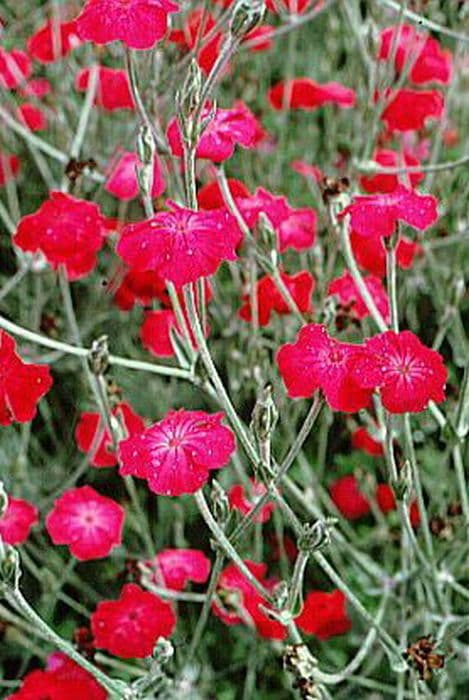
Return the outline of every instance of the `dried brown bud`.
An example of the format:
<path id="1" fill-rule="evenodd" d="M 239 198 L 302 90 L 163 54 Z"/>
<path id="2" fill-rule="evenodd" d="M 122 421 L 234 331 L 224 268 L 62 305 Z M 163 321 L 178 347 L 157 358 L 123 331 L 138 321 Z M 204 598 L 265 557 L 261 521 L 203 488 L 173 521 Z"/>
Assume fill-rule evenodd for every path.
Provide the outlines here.
<path id="1" fill-rule="evenodd" d="M 445 661 L 445 655 L 433 653 L 436 647 L 436 642 L 432 639 L 431 634 L 418 639 L 406 649 L 403 656 L 406 660 L 411 662 L 417 671 L 421 680 L 430 681 L 434 670 L 443 668 Z"/>

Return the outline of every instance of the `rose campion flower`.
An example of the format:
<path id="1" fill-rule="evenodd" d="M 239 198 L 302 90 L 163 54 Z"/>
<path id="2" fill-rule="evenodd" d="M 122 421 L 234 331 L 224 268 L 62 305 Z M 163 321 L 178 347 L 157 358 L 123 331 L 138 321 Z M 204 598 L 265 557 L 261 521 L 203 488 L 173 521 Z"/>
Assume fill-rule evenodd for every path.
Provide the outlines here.
<path id="1" fill-rule="evenodd" d="M 211 13 L 207 12 L 205 8 L 197 7 L 187 14 L 183 29 L 175 29 L 170 32 L 169 36 L 169 40 L 177 45 L 184 52 L 193 51 L 198 65 L 203 72 L 207 75 L 209 74 L 218 57 L 223 41 L 223 36 L 222 32 L 214 30 L 216 24 L 216 20 Z"/>
<path id="2" fill-rule="evenodd" d="M 23 543 L 28 539 L 31 529 L 39 520 L 39 515 L 38 510 L 34 505 L 23 499 L 17 499 L 9 496 L 6 512 L 0 518 L 0 536 L 5 543 L 15 546 Z"/>
<path id="3" fill-rule="evenodd" d="M 218 600 L 212 606 L 213 613 L 228 625 L 246 624 L 246 618 L 250 619 L 259 635 L 264 638 L 282 640 L 286 638 L 288 632 L 281 623 L 268 617 L 266 613 L 262 611 L 261 606 L 269 608 L 268 604 L 234 564 L 230 564 L 221 572 L 217 586 L 217 592 Z M 265 579 L 267 568 L 265 564 L 254 562 L 250 560 L 243 561 L 257 580 L 261 582 L 269 590 L 275 585 L 276 581 Z"/>
<path id="4" fill-rule="evenodd" d="M 50 81 L 45 78 L 34 78 L 30 80 L 19 89 L 20 94 L 25 97 L 32 97 L 42 98 L 49 94 L 51 94 L 53 90 Z"/>
<path id="5" fill-rule="evenodd" d="M 97 44 L 106 44 L 120 39 L 130 48 L 143 50 L 151 48 L 166 35 L 168 24 L 168 15 L 179 11 L 179 5 L 171 0 L 117 0 L 87 0 L 81 13 L 76 20 L 77 35 L 84 41 L 91 41 Z"/>
<path id="6" fill-rule="evenodd" d="M 107 497 L 102 496 L 90 486 L 85 486 L 67 490 L 55 502 L 53 508 L 46 518 L 46 528 L 54 544 L 68 546 L 71 554 L 79 560 L 84 561 L 102 558 L 108 556 L 112 549 L 121 544 L 125 513 L 124 509 L 118 503 Z"/>
<path id="7" fill-rule="evenodd" d="M 262 128 L 257 119 L 243 102 L 237 101 L 232 108 L 228 109 L 217 108 L 214 116 L 203 133 L 197 145 L 196 154 L 197 158 L 204 158 L 218 163 L 226 160 L 232 156 L 236 145 L 240 145 L 245 148 L 253 148 L 257 145 L 259 134 Z M 167 131 L 167 138 L 173 154 L 179 157 L 183 156 L 183 142 L 178 119 L 174 117 L 169 123 Z M 211 109 L 208 104 L 204 109 L 201 116 L 202 120 L 210 114 Z"/>
<path id="8" fill-rule="evenodd" d="M 394 51 L 394 67 L 399 74 L 406 68 L 409 61 L 412 63 L 409 75 L 410 80 L 415 84 L 424 84 L 430 82 L 436 82 L 446 85 L 451 81 L 452 71 L 452 56 L 450 51 L 442 49 L 439 42 L 425 34 L 417 31 L 413 26 L 404 24 L 400 27 L 389 27 L 381 31 L 378 58 L 382 60 L 389 60 Z M 397 48 L 393 49 L 394 42 L 397 42 Z"/>
<path id="9" fill-rule="evenodd" d="M 20 160 L 16 155 L 12 155 L 5 153 L 0 152 L 0 187 L 3 186 L 10 181 L 15 180 L 20 170 Z"/>
<path id="10" fill-rule="evenodd" d="M 382 441 L 378 440 L 364 427 L 359 427 L 353 432 L 351 441 L 353 448 L 361 450 L 370 456 L 379 457 L 384 455 L 384 450 Z"/>
<path id="11" fill-rule="evenodd" d="M 115 278 L 120 279 L 120 283 L 114 294 L 114 301 L 122 311 L 127 311 L 132 309 L 136 303 L 145 307 L 150 304 L 153 299 L 158 299 L 166 305 L 170 304 L 165 282 L 161 277 L 151 270 L 147 271 L 143 271 L 130 269 L 122 277 L 122 271 L 118 271 Z"/>
<path id="12" fill-rule="evenodd" d="M 447 378 L 447 372 L 440 354 L 422 344 L 418 337 L 410 331 L 395 332 L 387 331 L 365 341 L 365 353 L 354 358 L 352 373 L 356 381 L 364 388 L 379 389 L 383 405 L 390 413 L 420 412 L 426 409 L 430 400 L 439 403 L 445 400 L 445 385 Z"/>
<path id="13" fill-rule="evenodd" d="M 149 489 L 156 494 L 174 496 L 195 492 L 207 482 L 210 470 L 219 469 L 227 465 L 235 449 L 235 438 L 230 429 L 221 424 L 223 413 L 209 414 L 202 411 L 189 411 L 183 409 L 176 411 L 170 411 L 164 419 L 148 428 L 144 431 L 119 443 L 120 472 L 122 476 L 133 475 L 148 481 Z"/>
<path id="14" fill-rule="evenodd" d="M 355 476 L 351 475 L 347 475 L 339 478 L 329 487 L 330 496 L 333 502 L 342 515 L 349 520 L 356 520 L 370 513 L 371 509 L 369 502 L 362 492 L 360 491 L 358 482 Z"/>
<path id="15" fill-rule="evenodd" d="M 218 181 L 215 180 L 207 183 L 198 190 L 197 196 L 198 204 L 200 209 L 210 210 L 226 207 L 225 200 Z M 229 190 L 232 196 L 235 200 L 238 198 L 249 197 L 250 193 L 244 183 L 239 180 L 232 178 L 228 178 L 227 181 Z"/>
<path id="16" fill-rule="evenodd" d="M 79 700 L 83 698 L 90 700 L 105 700 L 109 697 L 107 693 L 92 675 L 61 652 L 55 652 L 48 657 L 46 670 L 35 670 L 27 674 L 23 681 L 20 689 L 13 694 L 8 696 L 7 700 L 36 700 L 40 699 L 49 700 Z"/>
<path id="17" fill-rule="evenodd" d="M 243 237 L 234 217 L 225 211 L 219 210 L 197 212 L 168 202 L 169 210 L 160 212 L 150 219 L 124 227 L 117 249 L 117 253 L 129 267 L 144 271 L 153 270 L 163 278 L 172 282 L 178 287 L 215 273 L 223 260 L 236 260 L 236 249 Z"/>
<path id="18" fill-rule="evenodd" d="M 332 637 L 344 634 L 350 630 L 352 625 L 351 621 L 346 612 L 346 599 L 344 594 L 339 590 L 328 592 L 316 590 L 308 593 L 304 602 L 304 606 L 300 615 L 295 620 L 298 627 L 305 633 L 314 635 L 321 640 L 326 640 Z"/>
<path id="19" fill-rule="evenodd" d="M 160 552 L 151 560 L 145 562 L 145 566 L 155 571 L 153 581 L 159 585 L 163 585 L 169 589 L 181 591 L 185 589 L 189 581 L 200 584 L 206 583 L 210 573 L 211 565 L 210 561 L 201 550 L 189 549 L 179 548 L 181 549 L 166 549 Z"/>
<path id="20" fill-rule="evenodd" d="M 69 22 L 61 22 L 48 21 L 29 38 L 27 44 L 28 53 L 34 59 L 43 64 L 48 64 L 66 56 L 74 49 L 80 46 L 81 42 L 76 32 L 76 23 L 74 20 Z"/>
<path id="21" fill-rule="evenodd" d="M 399 174 L 378 173 L 372 175 L 362 176 L 360 179 L 360 185 L 368 194 L 393 192 L 399 185 Z M 385 168 L 412 167 L 420 166 L 420 161 L 411 154 L 406 152 L 401 155 L 389 149 L 378 149 L 373 155 L 372 159 L 377 163 Z M 424 178 L 424 174 L 420 172 L 407 173 L 412 187 L 416 187 Z"/>
<path id="22" fill-rule="evenodd" d="M 15 49 L 9 52 L 0 46 L 0 87 L 8 90 L 15 89 L 22 85 L 29 77 L 32 71 L 31 62 L 27 54 L 23 51 Z"/>
<path id="23" fill-rule="evenodd" d="M 89 453 L 97 436 L 101 436 L 96 449 L 90 456 L 90 464 L 95 467 L 109 467 L 117 465 L 117 457 L 113 449 L 112 437 L 103 422 L 100 414 L 93 412 L 83 412 L 77 425 L 75 431 L 75 438 L 78 448 L 83 452 Z M 112 415 L 120 421 L 122 426 L 129 436 L 142 431 L 145 427 L 145 422 L 139 415 L 135 413 L 130 405 L 125 402 L 120 402 L 112 410 Z"/>
<path id="24" fill-rule="evenodd" d="M 268 93 L 268 98 L 271 105 L 275 110 L 290 109 L 300 109 L 310 111 L 331 103 L 343 108 L 352 108 L 355 104 L 356 98 L 355 91 L 339 83 L 334 82 L 319 84 L 310 78 L 304 78 L 297 78 L 287 81 L 282 81 L 273 86 Z"/>
<path id="25" fill-rule="evenodd" d="M 108 192 L 117 198 L 122 201 L 129 201 L 136 198 L 140 194 L 140 190 L 137 175 L 137 168 L 142 165 L 137 153 L 124 151 L 118 155 L 109 168 L 108 175 L 104 188 Z M 166 185 L 162 171 L 162 167 L 158 157 L 154 158 L 152 188 L 151 195 L 154 198 L 158 197 L 164 192 Z"/>
<path id="26" fill-rule="evenodd" d="M 357 288 L 354 280 L 349 271 L 345 271 L 341 276 L 334 279 L 329 283 L 328 290 L 328 296 L 335 296 L 344 307 L 350 307 L 350 314 L 358 320 L 368 317 L 370 313 Z M 388 296 L 380 278 L 372 276 L 368 276 L 363 278 L 365 285 L 373 298 L 377 307 L 387 324 L 390 322 L 390 313 Z"/>
<path id="27" fill-rule="evenodd" d="M 364 352 L 363 346 L 340 342 L 329 336 L 324 325 L 318 324 L 310 324 L 301 328 L 296 343 L 283 345 L 277 353 L 277 363 L 289 396 L 293 398 L 306 398 L 312 396 L 318 389 L 322 390 L 329 406 L 335 411 L 354 412 L 368 406 L 373 389 L 361 387 L 355 379 L 351 372 L 352 361 Z"/>
<path id="28" fill-rule="evenodd" d="M 0 330 L 0 425 L 9 425 L 15 421 L 23 423 L 31 421 L 36 415 L 38 402 L 51 388 L 53 382 L 48 366 L 30 363 L 25 363 L 16 352 L 16 344 L 14 339 L 4 331 Z"/>
<path id="29" fill-rule="evenodd" d="M 232 508 L 237 510 L 244 516 L 251 512 L 258 500 L 267 493 L 267 489 L 261 482 L 257 482 L 250 478 L 251 485 L 249 490 L 242 484 L 236 484 L 231 487 L 228 493 L 229 502 Z M 275 507 L 274 503 L 268 501 L 254 518 L 254 522 L 263 523 L 267 522 L 270 518 Z"/>
<path id="30" fill-rule="evenodd" d="M 130 84 L 127 72 L 122 69 L 116 69 L 103 66 L 98 66 L 98 81 L 94 104 L 102 109 L 106 111 L 113 111 L 121 109 L 128 109 L 133 110 L 135 105 L 131 91 Z M 91 68 L 83 68 L 77 74 L 75 78 L 75 89 L 81 92 L 85 92 L 89 84 L 91 72 Z"/>
<path id="31" fill-rule="evenodd" d="M 431 195 L 422 195 L 401 185 L 392 192 L 387 194 L 355 196 L 352 203 L 339 214 L 339 219 L 350 214 L 350 224 L 353 231 L 362 236 L 376 236 L 389 237 L 395 232 L 398 221 L 402 221 L 414 228 L 424 231 L 436 222 L 438 218 L 437 199 Z"/>
<path id="32" fill-rule="evenodd" d="M 172 331 L 176 331 L 180 337 L 184 337 L 182 329 L 179 326 L 176 315 L 172 309 L 162 309 L 164 310 L 150 311 L 145 313 L 144 321 L 140 330 L 140 338 L 144 347 L 152 354 L 156 357 L 172 357 L 175 355 L 171 334 Z M 197 344 L 189 326 L 189 331 L 193 348 L 197 349 Z M 208 336 L 209 332 L 208 326 L 205 327 L 205 335 Z"/>
<path id="33" fill-rule="evenodd" d="M 443 116 L 444 104 L 444 98 L 437 90 L 425 91 L 421 91 L 404 88 L 397 91 L 389 96 L 387 105 L 380 118 L 386 123 L 388 129 L 392 132 L 403 132 L 423 129 L 429 119 L 439 120 Z"/>
<path id="34" fill-rule="evenodd" d="M 152 593 L 144 590 L 137 585 L 131 583 L 123 586 L 120 597 L 116 600 L 100 602 L 91 617 L 91 627 L 94 637 L 94 643 L 96 647 L 122 658 L 144 658 L 151 655 L 159 637 L 169 637 L 172 633 L 176 624 L 176 617 L 171 605 Z"/>
<path id="35" fill-rule="evenodd" d="M 386 253 L 382 237 L 364 236 L 352 231 L 350 234 L 350 241 L 354 255 L 359 266 L 376 276 L 383 277 L 386 273 Z M 416 257 L 423 255 L 424 251 L 423 247 L 418 243 L 413 241 L 405 236 L 399 236 L 398 242 L 396 248 L 396 261 L 398 266 L 403 269 L 410 269 L 412 266 Z"/>
<path id="36" fill-rule="evenodd" d="M 26 126 L 33 132 L 47 129 L 48 123 L 45 113 L 37 106 L 29 103 L 24 103 L 17 108 L 17 114 L 18 120 Z"/>
<path id="37" fill-rule="evenodd" d="M 300 251 L 310 248 L 314 245 L 316 239 L 317 217 L 315 210 L 308 208 L 292 208 L 285 196 L 277 196 L 262 188 L 258 188 L 253 195 L 235 200 L 237 205 L 247 225 L 251 228 L 256 227 L 261 212 L 267 216 L 277 234 L 279 252 L 281 253 L 290 248 Z"/>
<path id="38" fill-rule="evenodd" d="M 258 321 L 260 326 L 266 326 L 270 321 L 273 312 L 283 316 L 291 313 L 290 308 L 275 284 L 273 277 L 266 275 L 256 282 L 255 292 L 258 306 Z M 312 311 L 311 296 L 316 282 L 308 271 L 302 271 L 291 276 L 281 272 L 281 277 L 301 313 L 308 313 Z M 243 299 L 244 303 L 239 312 L 239 316 L 246 321 L 252 321 L 252 314 L 250 294 L 244 294 Z"/>
<path id="39" fill-rule="evenodd" d="M 25 251 L 34 253 L 40 251 L 54 270 L 63 265 L 70 281 L 80 279 L 93 270 L 97 262 L 97 254 L 104 242 L 104 220 L 97 204 L 80 199 L 58 191 L 51 191 L 49 197 L 35 213 L 23 217 L 20 221 L 13 239 L 14 244 Z"/>

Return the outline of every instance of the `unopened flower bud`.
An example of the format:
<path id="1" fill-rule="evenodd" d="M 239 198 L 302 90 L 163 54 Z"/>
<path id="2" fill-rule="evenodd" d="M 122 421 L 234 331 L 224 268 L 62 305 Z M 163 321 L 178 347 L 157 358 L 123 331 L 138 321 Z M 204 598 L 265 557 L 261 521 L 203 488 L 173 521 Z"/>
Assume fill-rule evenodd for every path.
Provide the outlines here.
<path id="1" fill-rule="evenodd" d="M 277 267 L 278 263 L 278 244 L 277 235 L 269 218 L 264 212 L 260 212 L 258 221 L 259 237 L 259 242 L 261 246 L 268 254 L 274 267 Z"/>
<path id="2" fill-rule="evenodd" d="M 16 549 L 0 540 L 0 595 L 2 595 L 8 590 L 17 589 L 18 587 L 21 572 L 18 553 Z"/>
<path id="3" fill-rule="evenodd" d="M 262 22 L 265 12 L 265 2 L 262 0 L 238 0 L 234 8 L 230 26 L 230 33 L 232 37 L 239 41 L 243 39 L 246 35 L 258 26 Z"/>
<path id="4" fill-rule="evenodd" d="M 147 124 L 143 124 L 140 128 L 137 138 L 137 151 L 139 158 L 143 165 L 149 165 L 153 166 L 154 159 L 156 151 L 156 145 L 151 127 Z"/>
<path id="5" fill-rule="evenodd" d="M 202 76 L 202 72 L 197 62 L 194 58 L 190 64 L 183 86 L 177 97 L 178 106 L 182 123 L 186 121 L 200 105 L 203 81 Z"/>
<path id="6" fill-rule="evenodd" d="M 155 661 L 161 666 L 165 665 L 170 661 L 174 654 L 174 647 L 170 640 L 163 637 L 159 637 L 154 648 L 152 656 Z"/>
<path id="7" fill-rule="evenodd" d="M 318 520 L 313 523 L 307 523 L 304 525 L 302 533 L 298 540 L 298 547 L 300 551 L 310 553 L 326 547 L 330 544 L 330 526 L 334 523 L 329 519 L 327 520 Z"/>
<path id="8" fill-rule="evenodd" d="M 395 493 L 397 500 L 406 502 L 409 498 L 413 483 L 410 463 L 407 459 L 400 470 L 398 479 L 392 481 L 391 485 Z"/>
<path id="9" fill-rule="evenodd" d="M 92 345 L 88 355 L 88 363 L 92 373 L 97 376 L 102 376 L 105 372 L 108 366 L 109 358 L 108 345 L 107 341 L 109 337 L 106 335 L 102 335 L 92 343 Z"/>
<path id="10" fill-rule="evenodd" d="M 215 518 L 220 525 L 224 526 L 226 523 L 230 514 L 230 508 L 228 496 L 217 480 L 215 478 L 212 482 L 212 487 L 210 497 Z"/>
<path id="11" fill-rule="evenodd" d="M 139 167 L 137 165 L 136 172 L 137 178 L 140 191 L 143 197 L 149 197 L 151 196 L 153 181 L 153 165 L 144 165 Z"/>
<path id="12" fill-rule="evenodd" d="M 263 387 L 260 395 L 257 400 L 252 413 L 251 423 L 250 427 L 258 442 L 263 443 L 271 437 L 277 423 L 279 415 L 278 410 L 273 399 L 273 386 L 269 383 Z"/>
<path id="13" fill-rule="evenodd" d="M 8 506 L 8 496 L 5 490 L 4 485 L 2 481 L 0 481 L 0 518 L 4 516 L 7 510 Z"/>

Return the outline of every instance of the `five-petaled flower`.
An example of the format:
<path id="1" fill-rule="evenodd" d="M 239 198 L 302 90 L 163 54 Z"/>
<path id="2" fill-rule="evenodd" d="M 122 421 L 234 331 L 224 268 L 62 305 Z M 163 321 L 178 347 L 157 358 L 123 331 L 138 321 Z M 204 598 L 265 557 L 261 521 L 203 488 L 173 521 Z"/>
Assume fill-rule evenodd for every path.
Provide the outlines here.
<path id="1" fill-rule="evenodd" d="M 91 627 L 94 637 L 94 643 L 97 648 L 104 649 L 110 653 L 123 658 L 144 658 L 151 655 L 159 637 L 169 637 L 172 633 L 176 624 L 176 617 L 171 605 L 152 593 L 144 590 L 137 585 L 130 583 L 123 587 L 119 599 L 100 602 L 91 617 Z"/>
<path id="2" fill-rule="evenodd" d="M 163 278 L 172 282 L 179 287 L 215 273 L 223 260 L 236 260 L 236 248 L 241 241 L 242 235 L 234 217 L 224 210 L 218 210 L 197 212 L 169 202 L 170 210 L 158 213 L 150 219 L 124 227 L 121 238 L 117 247 L 117 252 L 128 266 L 142 271 L 153 270 Z"/>
<path id="3" fill-rule="evenodd" d="M 81 41 L 77 35 L 76 24 L 74 20 L 67 22 L 59 23 L 55 21 L 48 21 L 41 27 L 28 39 L 27 46 L 29 54 L 37 61 L 44 64 L 52 63 L 60 58 L 64 57 L 71 51 L 80 45 Z"/>
<path id="4" fill-rule="evenodd" d="M 29 536 L 31 529 L 38 521 L 38 509 L 32 504 L 25 500 L 8 497 L 8 503 L 6 511 L 0 518 L 0 536 L 4 542 L 13 546 L 24 543 Z"/>
<path id="5" fill-rule="evenodd" d="M 58 191 L 52 191 L 49 197 L 35 213 L 22 217 L 12 241 L 22 250 L 30 252 L 41 252 L 54 270 L 61 266 L 65 269 L 68 279 L 73 281 L 81 278 L 93 270 L 97 261 L 97 254 L 104 242 L 105 230 L 104 219 L 97 204 L 80 199 Z"/>
<path id="6" fill-rule="evenodd" d="M 144 562 L 146 568 L 149 568 L 154 571 L 153 579 L 156 584 L 175 590 L 183 590 L 187 585 L 189 581 L 200 584 L 205 583 L 209 577 L 211 565 L 210 561 L 202 551 L 195 549 L 177 548 L 179 549 L 166 549 L 160 552 L 151 560 Z"/>
<path id="7" fill-rule="evenodd" d="M 0 329 L 0 425 L 9 425 L 15 421 L 24 423 L 30 421 L 35 417 L 39 400 L 48 392 L 52 385 L 53 381 L 48 367 L 40 364 L 25 363 L 16 352 L 16 344 L 13 338 L 5 332 Z"/>
<path id="8" fill-rule="evenodd" d="M 331 103 L 343 108 L 352 108 L 355 104 L 356 96 L 354 91 L 337 82 L 319 84 L 310 78 L 296 78 L 291 80 L 279 82 L 269 90 L 268 98 L 271 105 L 275 110 L 290 109 L 300 109 L 310 111 Z"/>
<path id="9" fill-rule="evenodd" d="M 441 402 L 445 400 L 445 385 L 447 378 L 447 372 L 440 354 L 424 345 L 415 334 L 410 331 L 395 332 L 387 331 L 367 340 L 365 345 L 366 349 L 361 356 L 354 358 L 352 372 L 353 377 L 363 388 L 379 389 L 384 407 L 392 413 L 420 412 L 426 409 L 430 401 Z"/>
<path id="10" fill-rule="evenodd" d="M 344 517 L 351 520 L 356 520 L 368 514 L 371 510 L 369 501 L 361 491 L 356 477 L 352 475 L 347 475 L 337 479 L 329 488 L 331 498 L 334 504 Z"/>
<path id="11" fill-rule="evenodd" d="M 171 0 L 87 0 L 81 13 L 76 20 L 76 28 L 78 36 L 83 40 L 88 40 L 98 44 L 105 44 L 118 40 L 123 41 L 128 47 L 142 50 L 151 48 L 166 35 L 168 24 L 168 15 L 179 11 L 179 5 Z"/>
<path id="12" fill-rule="evenodd" d="M 113 548 L 121 544 L 125 513 L 124 508 L 110 498 L 102 496 L 90 486 L 82 486 L 65 491 L 55 502 L 53 508 L 46 518 L 46 528 L 54 544 L 68 546 L 72 555 L 82 561 L 107 557 Z"/>
<path id="13" fill-rule="evenodd" d="M 344 634 L 350 630 L 352 625 L 346 611 L 346 599 L 344 594 L 339 590 L 335 590 L 329 593 L 324 591 L 316 590 L 308 593 L 304 602 L 304 606 L 302 611 L 295 621 L 299 628 L 307 634 L 312 634 L 321 640 L 325 640 L 331 637 Z"/>
<path id="14" fill-rule="evenodd" d="M 301 329 L 296 343 L 282 346 L 277 355 L 278 366 L 290 398 L 308 398 L 318 389 L 322 390 L 330 407 L 336 411 L 354 412 L 368 406 L 372 390 L 361 386 L 351 373 L 352 360 L 364 352 L 363 346 L 340 342 L 329 336 L 324 326 L 320 324 L 308 324 Z"/>
<path id="15" fill-rule="evenodd" d="M 76 443 L 81 451 L 89 453 L 90 464 L 95 467 L 110 467 L 117 464 L 117 457 L 114 450 L 112 437 L 98 412 L 83 412 L 75 431 Z M 112 410 L 112 416 L 119 420 L 123 429 L 130 435 L 140 432 L 145 428 L 144 420 L 137 414 L 127 402 L 119 402 Z"/>
<path id="16" fill-rule="evenodd" d="M 162 420 L 136 435 L 130 437 L 119 443 L 120 474 L 124 476 L 133 475 L 147 480 L 150 490 L 157 494 L 173 496 L 195 492 L 207 482 L 210 470 L 218 469 L 227 465 L 235 448 L 235 438 L 230 429 L 221 424 L 223 413 L 209 414 L 202 411 L 188 411 L 182 409 L 178 411 L 172 411 Z"/>
<path id="17" fill-rule="evenodd" d="M 99 66 L 95 68 L 98 72 L 96 92 L 94 100 L 94 104 L 104 110 L 111 112 L 121 109 L 126 109 L 133 110 L 135 106 L 127 72 L 122 69 L 116 69 L 103 66 Z M 92 68 L 83 68 L 77 74 L 75 78 L 75 89 L 81 92 L 85 92 L 89 86 Z"/>
<path id="18" fill-rule="evenodd" d="M 436 222 L 438 218 L 437 199 L 431 195 L 423 195 L 399 185 L 393 192 L 384 194 L 355 196 L 352 203 L 340 213 L 340 219 L 349 214 L 351 229 L 357 234 L 368 237 L 373 236 L 389 237 L 395 232 L 398 221 L 402 221 L 414 228 L 424 231 Z"/>

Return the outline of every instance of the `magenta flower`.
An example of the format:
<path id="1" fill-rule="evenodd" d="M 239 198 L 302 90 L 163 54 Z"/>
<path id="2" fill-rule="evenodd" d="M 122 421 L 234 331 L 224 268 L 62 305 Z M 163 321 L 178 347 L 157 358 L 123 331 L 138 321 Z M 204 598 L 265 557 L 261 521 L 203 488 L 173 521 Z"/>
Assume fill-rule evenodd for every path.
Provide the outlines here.
<path id="1" fill-rule="evenodd" d="M 125 512 L 121 506 L 111 499 L 103 496 L 89 486 L 84 486 L 66 491 L 56 500 L 53 508 L 46 518 L 46 528 L 54 544 L 68 546 L 72 555 L 82 561 L 106 557 L 114 547 L 121 544 Z"/>
<path id="2" fill-rule="evenodd" d="M 402 186 L 398 186 L 392 193 L 366 196 L 355 196 L 352 203 L 341 212 L 340 217 L 350 215 L 351 230 L 363 236 L 377 236 L 388 237 L 394 233 L 398 221 L 402 221 L 415 228 L 422 231 L 434 224 L 438 220 L 437 199 L 431 195 L 421 195 Z"/>
<path id="3" fill-rule="evenodd" d="M 363 300 L 352 276 L 347 270 L 341 276 L 334 279 L 329 283 L 328 292 L 328 296 L 335 296 L 343 307 L 348 310 L 353 317 L 360 320 L 370 315 L 367 305 Z M 364 282 L 384 320 L 389 324 L 390 318 L 389 301 L 387 293 L 383 286 L 381 278 L 371 275 L 364 278 Z"/>
<path id="4" fill-rule="evenodd" d="M 39 520 L 38 513 L 38 509 L 32 504 L 25 500 L 8 497 L 8 503 L 6 511 L 0 518 L 0 536 L 4 542 L 13 546 L 24 543 L 29 536 L 31 529 Z"/>
<path id="5" fill-rule="evenodd" d="M 146 480 L 151 491 L 161 495 L 176 496 L 195 492 L 207 482 L 210 470 L 218 469 L 227 465 L 235 448 L 235 439 L 231 430 L 221 424 L 223 413 L 208 414 L 202 411 L 189 411 L 182 409 L 178 411 L 172 411 L 161 421 L 151 426 L 141 433 L 130 437 L 119 443 L 120 472 L 122 476 L 133 475 Z"/>
<path id="6" fill-rule="evenodd" d="M 145 566 L 155 571 L 153 579 L 155 583 L 166 587 L 173 590 L 183 590 L 190 581 L 201 584 L 205 583 L 209 577 L 211 565 L 210 561 L 202 551 L 194 549 L 181 549 L 165 549 L 158 554 L 151 560 L 145 562 Z"/>
<path id="7" fill-rule="evenodd" d="M 137 178 L 137 168 L 142 165 L 140 160 L 137 154 L 132 152 L 122 152 L 116 158 L 109 169 L 108 177 L 104 186 L 105 190 L 117 198 L 122 201 L 129 201 L 136 198 L 139 194 L 139 186 Z M 155 157 L 153 168 L 153 176 L 151 196 L 154 198 L 158 197 L 164 192 L 166 185 L 162 171 L 161 164 L 158 157 Z"/>
<path id="8" fill-rule="evenodd" d="M 131 267 L 142 271 L 153 270 L 163 278 L 172 282 L 179 287 L 215 273 L 223 260 L 235 260 L 237 256 L 235 250 L 241 240 L 242 235 L 234 217 L 225 211 L 219 210 L 197 212 L 169 202 L 170 210 L 158 213 L 153 218 L 124 227 L 117 249 L 118 255 Z"/>
<path id="9" fill-rule="evenodd" d="M 81 13 L 76 20 L 76 28 L 78 36 L 83 40 L 88 40 L 98 44 L 105 44 L 118 40 L 122 41 L 131 48 L 138 49 L 149 49 L 165 36 L 168 26 L 168 14 L 178 12 L 180 6 L 171 0 L 87 0 Z"/>

